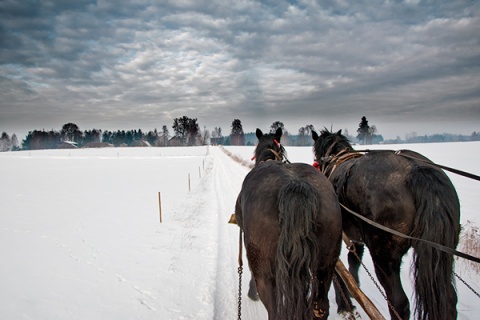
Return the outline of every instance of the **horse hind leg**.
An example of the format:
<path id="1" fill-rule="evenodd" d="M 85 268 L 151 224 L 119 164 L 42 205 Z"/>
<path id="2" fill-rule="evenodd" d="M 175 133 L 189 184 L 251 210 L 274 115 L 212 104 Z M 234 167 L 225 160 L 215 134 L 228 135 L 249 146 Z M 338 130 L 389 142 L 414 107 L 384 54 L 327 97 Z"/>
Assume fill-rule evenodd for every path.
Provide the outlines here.
<path id="1" fill-rule="evenodd" d="M 336 271 L 333 278 L 333 282 L 335 293 L 335 300 L 337 304 L 337 313 L 340 315 L 345 316 L 349 314 L 353 311 L 355 307 L 353 305 L 347 288 L 340 276 Z"/>
<path id="2" fill-rule="evenodd" d="M 339 314 L 345 315 L 352 312 L 356 309 L 351 300 L 351 296 L 348 290 L 343 281 L 337 273 L 336 278 L 338 280 L 334 281 L 334 285 L 336 301 L 338 307 L 336 312 Z M 359 277 L 359 269 L 363 255 L 364 251 L 364 244 L 353 242 L 353 250 L 349 251 L 347 256 L 349 268 L 349 272 L 350 272 L 357 283 L 358 286 L 360 286 Z"/>
<path id="3" fill-rule="evenodd" d="M 259 295 L 257 289 L 257 287 L 254 278 L 252 274 L 249 284 L 249 287 L 248 296 L 251 300 L 256 301 L 260 300 L 259 299 Z"/>
<path id="4" fill-rule="evenodd" d="M 276 302 L 275 289 L 273 280 L 266 277 L 257 277 L 256 282 L 258 294 L 268 313 L 268 320 L 274 320 L 277 318 L 276 313 Z"/>
<path id="5" fill-rule="evenodd" d="M 329 304 L 328 293 L 331 286 L 333 276 L 334 276 L 334 267 L 326 269 L 328 270 L 322 269 L 318 270 L 317 272 L 315 281 L 313 281 L 313 285 L 317 288 L 314 299 L 314 319 L 319 319 L 323 320 L 329 318 Z"/>
<path id="6" fill-rule="evenodd" d="M 364 244 L 358 243 L 353 243 L 353 251 L 349 251 L 348 255 L 348 259 L 349 271 L 350 272 L 357 283 L 357 284 L 360 288 L 360 282 L 358 272 L 359 274 L 359 270 L 363 256 L 365 247 Z"/>
<path id="7" fill-rule="evenodd" d="M 403 289 L 400 276 L 401 258 L 390 257 L 388 253 L 384 252 L 382 254 L 376 255 L 372 253 L 372 259 L 374 263 L 377 277 L 384 289 L 388 300 L 392 307 L 389 308 L 391 319 L 410 319 L 410 306 L 409 301 Z"/>

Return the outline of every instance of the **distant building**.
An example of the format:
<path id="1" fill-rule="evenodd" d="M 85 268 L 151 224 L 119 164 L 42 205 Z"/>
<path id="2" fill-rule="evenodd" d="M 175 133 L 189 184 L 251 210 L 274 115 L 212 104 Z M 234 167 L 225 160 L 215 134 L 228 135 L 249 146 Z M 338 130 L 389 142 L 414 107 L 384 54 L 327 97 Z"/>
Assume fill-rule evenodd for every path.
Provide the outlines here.
<path id="1" fill-rule="evenodd" d="M 136 140 L 138 141 L 134 141 L 131 145 L 133 147 L 151 147 L 151 145 L 148 141 L 142 140 Z"/>
<path id="2" fill-rule="evenodd" d="M 114 147 L 114 145 L 106 142 L 90 142 L 85 145 L 84 148 L 101 148 Z"/>
<path id="3" fill-rule="evenodd" d="M 74 149 L 78 148 L 78 143 L 77 143 L 73 141 L 63 141 L 57 145 L 57 149 Z"/>
<path id="4" fill-rule="evenodd" d="M 168 142 L 168 145 L 171 146 L 184 146 L 184 139 L 179 137 L 175 137 L 171 138 Z"/>

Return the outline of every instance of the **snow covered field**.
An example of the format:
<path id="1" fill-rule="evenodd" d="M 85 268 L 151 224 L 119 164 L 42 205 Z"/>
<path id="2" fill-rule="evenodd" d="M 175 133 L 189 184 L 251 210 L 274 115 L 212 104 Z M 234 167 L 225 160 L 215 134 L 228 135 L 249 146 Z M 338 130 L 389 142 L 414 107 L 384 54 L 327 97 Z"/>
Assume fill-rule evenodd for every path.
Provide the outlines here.
<path id="1" fill-rule="evenodd" d="M 0 153 L 0 288 L 0 319 L 234 319 L 237 313 L 237 281 L 238 227 L 227 224 L 243 180 L 249 170 L 230 159 L 217 146 L 180 148 L 128 148 L 29 151 Z M 388 149 L 408 148 L 422 153 L 436 162 L 480 175 L 477 163 L 480 152 L 480 142 L 382 146 L 374 147 Z M 463 226 L 469 230 L 480 225 L 477 209 L 480 182 L 449 174 L 461 199 Z M 480 300 L 457 280 L 459 319 L 477 319 L 480 312 Z M 362 287 L 384 315 L 388 314 L 386 303 L 365 273 L 361 270 Z M 242 310 L 243 319 L 266 319 L 266 313 L 261 302 L 253 302 L 244 296 Z M 469 263 L 459 260 L 456 270 L 471 286 L 480 292 L 480 277 Z M 311 147 L 286 147 L 290 160 L 311 163 L 313 159 Z M 245 159 L 251 159 L 254 147 L 225 147 L 231 152 Z M 402 277 L 405 289 L 411 293 L 408 256 L 404 262 Z M 163 223 L 159 222 L 158 191 L 162 199 Z M 331 292 L 331 318 L 335 318 L 336 306 Z M 249 272 L 244 272 L 243 293 L 247 291 Z M 372 267 L 366 253 L 366 265 Z"/>

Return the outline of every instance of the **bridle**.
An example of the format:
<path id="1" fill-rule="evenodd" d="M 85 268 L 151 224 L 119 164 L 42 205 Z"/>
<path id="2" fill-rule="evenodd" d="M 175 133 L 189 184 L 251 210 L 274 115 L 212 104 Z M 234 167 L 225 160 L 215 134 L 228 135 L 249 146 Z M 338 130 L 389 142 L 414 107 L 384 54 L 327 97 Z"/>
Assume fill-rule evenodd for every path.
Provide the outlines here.
<path id="1" fill-rule="evenodd" d="M 290 162 L 286 157 L 283 151 L 283 148 L 281 144 L 275 139 L 274 140 L 274 144 L 278 147 L 279 151 L 274 150 L 276 149 L 271 148 L 267 148 L 266 151 L 268 151 L 272 153 L 275 158 L 276 159 L 268 159 L 260 161 L 259 163 L 272 160 L 279 161 L 281 161 L 285 163 L 290 163 Z M 251 159 L 253 162 L 256 158 L 256 155 L 254 155 Z"/>

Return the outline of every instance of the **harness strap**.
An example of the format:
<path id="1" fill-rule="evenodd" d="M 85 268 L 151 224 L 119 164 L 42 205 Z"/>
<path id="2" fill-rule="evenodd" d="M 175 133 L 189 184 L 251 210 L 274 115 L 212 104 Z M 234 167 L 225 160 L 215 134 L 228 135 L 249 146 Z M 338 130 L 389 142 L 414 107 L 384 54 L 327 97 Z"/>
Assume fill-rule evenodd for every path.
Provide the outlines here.
<path id="1" fill-rule="evenodd" d="M 273 149 L 270 148 L 266 150 L 270 151 L 275 157 L 275 160 L 278 161 L 282 161 L 285 163 L 291 163 L 285 156 L 282 152 L 278 152 Z M 253 162 L 256 158 L 256 155 L 254 155 L 251 159 Z M 269 159 L 265 161 L 273 160 L 274 159 Z"/>
<path id="2" fill-rule="evenodd" d="M 442 165 L 434 163 L 430 161 L 407 155 L 403 153 L 400 150 L 395 152 L 395 154 L 402 156 L 406 158 L 413 159 L 422 162 L 427 163 L 440 168 L 451 172 L 459 175 L 479 181 L 480 181 L 480 176 L 478 176 L 474 174 L 466 172 L 456 169 L 452 168 Z"/>
<path id="3" fill-rule="evenodd" d="M 356 152 L 350 152 L 353 150 L 346 148 L 341 151 L 335 155 L 331 155 L 327 157 L 322 157 L 319 162 L 315 161 L 313 165 L 315 167 L 327 176 L 327 178 L 331 178 L 330 177 L 338 166 L 347 161 L 352 159 L 364 156 L 360 153 Z"/>
<path id="4" fill-rule="evenodd" d="M 453 168 L 443 165 L 431 162 L 431 161 L 423 159 L 408 155 L 402 152 L 402 150 L 395 151 L 393 150 L 378 150 L 365 149 L 363 150 L 355 150 L 356 152 L 363 153 L 367 153 L 373 151 L 391 151 L 395 152 L 396 155 L 399 155 L 405 158 L 406 158 L 418 161 L 432 165 L 437 167 L 465 177 L 473 179 L 477 181 L 480 181 L 480 176 L 467 172 L 457 169 Z"/>
<path id="5" fill-rule="evenodd" d="M 239 267 L 243 267 L 243 261 L 242 256 L 243 258 L 243 251 L 242 253 L 243 248 L 242 239 L 242 230 L 243 229 L 239 228 L 240 232 L 239 233 L 239 252 L 238 261 Z"/>
<path id="6" fill-rule="evenodd" d="M 359 214 L 340 203 L 340 206 L 348 212 L 352 214 L 356 217 L 373 226 L 384 231 L 388 232 L 397 236 L 416 241 L 420 241 L 426 243 L 435 248 L 439 250 L 450 254 L 455 255 L 474 262 L 480 263 L 480 258 L 475 257 L 458 251 L 454 249 L 447 247 L 431 241 L 419 238 L 409 236 L 397 231 L 384 226 L 373 221 Z"/>
<path id="7" fill-rule="evenodd" d="M 270 151 L 275 156 L 275 160 L 282 161 L 283 159 L 282 155 L 279 155 L 281 154 L 277 152 L 273 149 L 268 149 L 268 151 Z"/>

